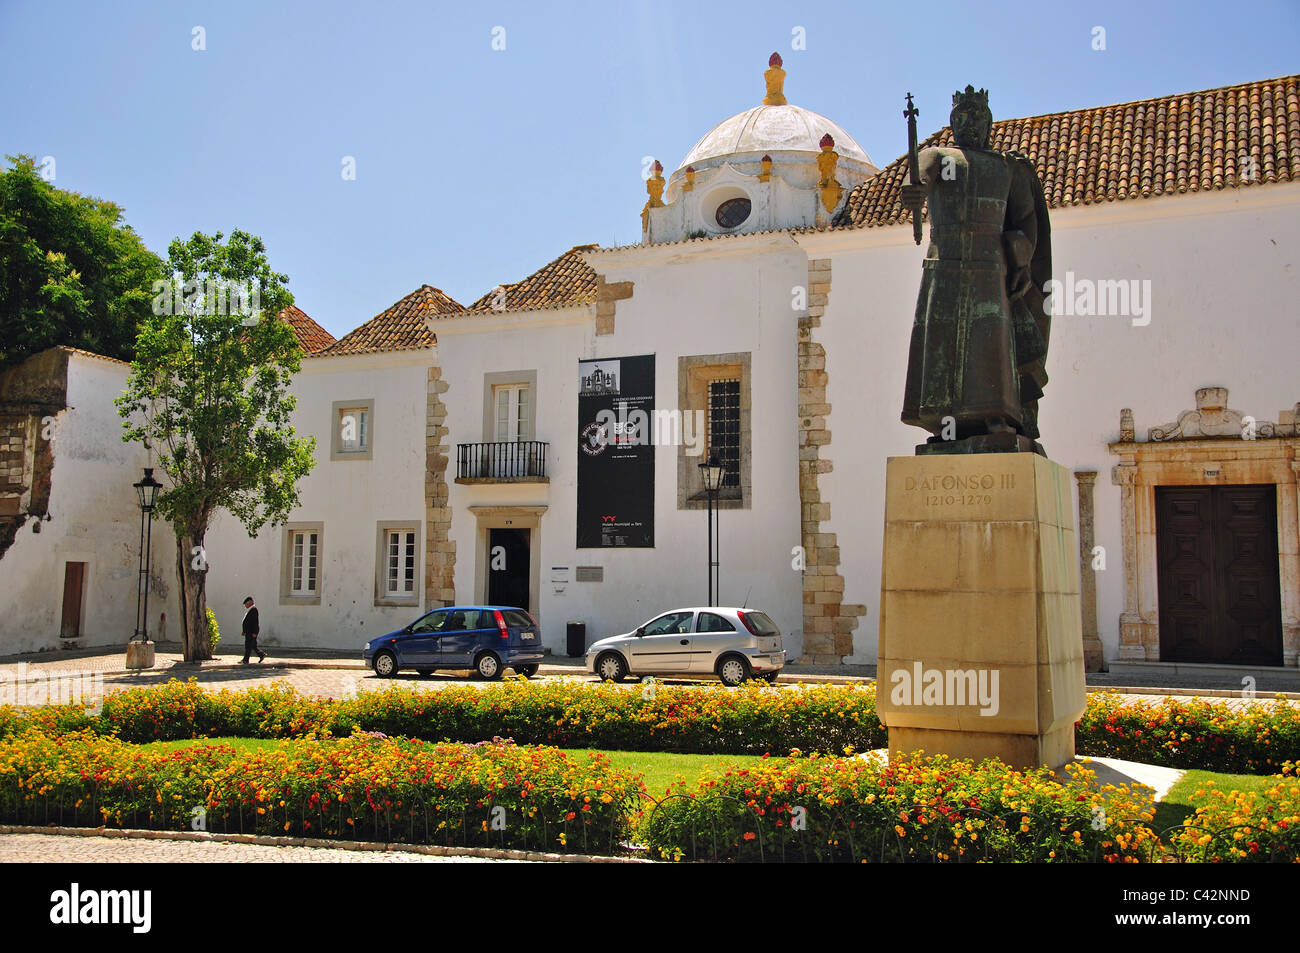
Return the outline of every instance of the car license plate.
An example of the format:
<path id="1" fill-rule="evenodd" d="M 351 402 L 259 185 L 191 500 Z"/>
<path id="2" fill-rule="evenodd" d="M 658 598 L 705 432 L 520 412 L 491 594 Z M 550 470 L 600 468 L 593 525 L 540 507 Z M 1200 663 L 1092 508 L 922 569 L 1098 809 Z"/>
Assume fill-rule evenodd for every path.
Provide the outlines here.
<path id="1" fill-rule="evenodd" d="M 522 632 L 520 636 L 522 640 L 533 640 L 535 635 L 533 632 L 529 631 L 530 632 Z"/>

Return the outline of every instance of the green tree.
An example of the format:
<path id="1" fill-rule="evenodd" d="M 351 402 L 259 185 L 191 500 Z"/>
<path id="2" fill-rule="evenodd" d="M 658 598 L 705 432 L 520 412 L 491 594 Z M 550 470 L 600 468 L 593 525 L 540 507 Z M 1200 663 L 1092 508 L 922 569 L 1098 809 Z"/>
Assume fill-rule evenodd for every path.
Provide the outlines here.
<path id="1" fill-rule="evenodd" d="M 126 360 L 132 357 L 138 325 L 149 314 L 152 282 L 164 276 L 162 260 L 146 248 L 134 230 L 122 223 L 122 209 L 115 204 L 58 189 L 44 179 L 31 156 L 7 156 L 13 167 L 0 171 L 0 337 L 0 367 L 9 366 L 51 346 L 67 345 Z"/>
<path id="2" fill-rule="evenodd" d="M 297 401 L 287 390 L 301 363 L 302 350 L 292 328 L 277 316 L 292 302 L 285 276 L 270 270 L 262 239 L 236 229 L 225 242 L 220 231 L 211 237 L 197 232 L 188 241 L 174 240 L 168 250 L 175 288 L 156 289 L 152 312 L 142 324 L 125 392 L 117 401 L 127 441 L 139 441 L 156 450 L 158 465 L 167 476 L 157 504 L 160 514 L 171 523 L 178 542 L 178 576 L 183 597 L 182 638 L 186 662 L 212 658 L 205 613 L 208 560 L 204 539 L 214 514 L 224 509 L 240 520 L 253 538 L 264 525 L 281 525 L 298 502 L 297 481 L 314 466 L 315 438 L 297 437 L 289 419 Z M 239 287 L 250 293 L 246 299 L 234 294 Z"/>

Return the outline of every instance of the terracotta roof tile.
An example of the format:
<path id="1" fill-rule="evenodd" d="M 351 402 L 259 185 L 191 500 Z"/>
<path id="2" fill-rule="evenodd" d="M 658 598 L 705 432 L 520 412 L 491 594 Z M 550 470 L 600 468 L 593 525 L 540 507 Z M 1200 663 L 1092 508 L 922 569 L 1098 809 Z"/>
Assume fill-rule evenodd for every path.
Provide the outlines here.
<path id="1" fill-rule="evenodd" d="M 313 356 L 331 356 L 427 348 L 436 345 L 436 337 L 426 326 L 426 319 L 434 316 L 464 312 L 464 307 L 437 288 L 425 284 L 400 300 L 383 312 L 337 341 L 316 352 Z"/>
<path id="2" fill-rule="evenodd" d="M 993 125 L 991 141 L 993 149 L 1022 151 L 1035 161 L 1049 206 L 1054 208 L 1300 180 L 1300 76 L 1293 75 L 1180 95 L 1026 118 L 997 121 Z M 836 227 L 865 227 L 900 224 L 910 220 L 898 198 L 906 176 L 907 157 L 903 155 L 853 191 L 834 223 Z M 951 131 L 946 127 L 923 141 L 921 147 L 951 144 Z"/>
<path id="3" fill-rule="evenodd" d="M 291 326 L 303 349 L 308 354 L 313 354 L 334 343 L 336 339 L 309 316 L 295 305 L 291 305 L 280 313 L 279 317 L 284 320 Z"/>
<path id="4" fill-rule="evenodd" d="M 598 278 L 595 272 L 583 259 L 580 253 L 596 249 L 598 245 L 577 245 L 527 277 L 518 282 L 501 286 L 505 293 L 503 301 L 497 302 L 497 289 L 493 289 L 463 310 L 472 312 L 516 311 L 558 307 L 571 304 L 595 301 Z"/>

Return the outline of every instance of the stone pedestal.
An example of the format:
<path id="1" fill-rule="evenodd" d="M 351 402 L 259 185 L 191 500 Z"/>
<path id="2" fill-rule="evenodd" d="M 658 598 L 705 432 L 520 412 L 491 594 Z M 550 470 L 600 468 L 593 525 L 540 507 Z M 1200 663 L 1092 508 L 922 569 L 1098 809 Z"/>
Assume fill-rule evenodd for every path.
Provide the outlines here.
<path id="1" fill-rule="evenodd" d="M 132 641 L 127 643 L 126 662 L 126 669 L 146 669 L 154 667 L 155 661 L 155 643 L 149 642 Z"/>
<path id="2" fill-rule="evenodd" d="M 1015 767 L 1061 766 L 1074 758 L 1074 724 L 1086 707 L 1078 555 L 1069 471 L 1035 453 L 993 453 L 889 458 L 887 476 L 877 709 L 888 730 L 890 752 L 924 751 L 974 759 L 996 757 Z"/>

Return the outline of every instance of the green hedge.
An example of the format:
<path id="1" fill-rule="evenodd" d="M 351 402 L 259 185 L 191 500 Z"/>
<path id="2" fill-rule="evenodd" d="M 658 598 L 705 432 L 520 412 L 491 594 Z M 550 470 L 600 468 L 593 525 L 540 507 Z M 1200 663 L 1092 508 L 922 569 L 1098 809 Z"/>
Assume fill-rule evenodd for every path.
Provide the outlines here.
<path id="1" fill-rule="evenodd" d="M 566 747 L 722 754 L 787 754 L 793 750 L 839 753 L 846 747 L 867 751 L 887 745 L 887 734 L 876 714 L 874 685 L 823 685 L 777 688 L 748 684 L 731 691 L 712 686 L 630 686 L 511 681 L 486 686 L 458 685 L 422 692 L 394 686 L 339 701 L 308 697 L 282 685 L 238 691 L 207 692 L 192 682 L 120 691 L 104 697 L 102 714 L 89 716 L 78 706 L 17 709 L 0 706 L 0 736 L 30 722 L 64 731 L 84 728 L 135 742 L 203 737 L 293 738 L 315 734 L 345 737 L 355 728 L 432 741 L 477 742 L 501 735 L 521 743 Z M 1120 695 L 1090 693 L 1086 712 L 1075 729 L 1078 754 L 1224 772 L 1267 774 L 1278 772 L 1287 760 L 1300 760 L 1300 704 L 1279 699 L 1236 710 L 1225 701 L 1166 699 L 1157 705 L 1126 702 Z"/>

